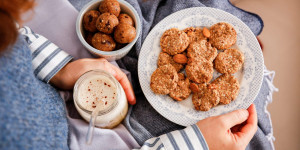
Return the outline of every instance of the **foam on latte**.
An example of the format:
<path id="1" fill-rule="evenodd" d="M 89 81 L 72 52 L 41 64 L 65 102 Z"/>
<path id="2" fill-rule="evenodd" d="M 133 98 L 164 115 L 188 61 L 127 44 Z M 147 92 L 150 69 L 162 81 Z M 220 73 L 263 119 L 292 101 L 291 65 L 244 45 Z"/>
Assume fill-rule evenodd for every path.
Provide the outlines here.
<path id="1" fill-rule="evenodd" d="M 78 92 L 78 101 L 83 108 L 87 110 L 92 111 L 97 107 L 95 106 L 100 107 L 100 111 L 104 110 L 110 107 L 117 99 L 117 91 L 115 86 L 113 82 L 108 78 L 104 76 L 93 76 L 83 81 L 82 85 L 79 87 Z"/>

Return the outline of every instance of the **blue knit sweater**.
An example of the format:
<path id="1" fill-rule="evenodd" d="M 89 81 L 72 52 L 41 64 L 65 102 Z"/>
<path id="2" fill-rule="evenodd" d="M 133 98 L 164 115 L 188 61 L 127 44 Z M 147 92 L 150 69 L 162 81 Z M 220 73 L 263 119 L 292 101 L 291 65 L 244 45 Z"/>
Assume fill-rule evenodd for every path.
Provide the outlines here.
<path id="1" fill-rule="evenodd" d="M 0 149 L 40 149 L 38 150 L 47 149 L 68 149 L 68 126 L 64 102 L 61 98 L 56 90 L 52 86 L 41 81 L 34 75 L 32 65 L 31 52 L 23 38 L 20 36 L 14 46 L 13 46 L 0 55 Z"/>

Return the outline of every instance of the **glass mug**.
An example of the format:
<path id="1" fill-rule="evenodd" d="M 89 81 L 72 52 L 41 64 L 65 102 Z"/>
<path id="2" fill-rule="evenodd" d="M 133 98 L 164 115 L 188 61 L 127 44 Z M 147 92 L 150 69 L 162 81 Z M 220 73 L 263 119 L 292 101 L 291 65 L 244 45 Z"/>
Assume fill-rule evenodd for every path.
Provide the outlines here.
<path id="1" fill-rule="evenodd" d="M 80 115 L 88 122 L 91 120 L 92 113 L 96 106 L 99 111 L 98 115 L 95 120 L 94 124 L 98 127 L 103 128 L 112 128 L 116 126 L 121 123 L 121 122 L 125 117 L 127 113 L 128 109 L 128 104 L 125 93 L 122 87 L 118 81 L 110 74 L 105 71 L 101 70 L 91 70 L 82 75 L 75 83 L 73 95 L 74 101 L 75 106 Z"/>

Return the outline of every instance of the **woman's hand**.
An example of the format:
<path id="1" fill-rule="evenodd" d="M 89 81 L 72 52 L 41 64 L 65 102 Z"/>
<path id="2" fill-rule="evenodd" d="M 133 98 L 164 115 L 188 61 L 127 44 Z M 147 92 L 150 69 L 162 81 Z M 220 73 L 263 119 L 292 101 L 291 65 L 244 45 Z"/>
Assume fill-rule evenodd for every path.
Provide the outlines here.
<path id="1" fill-rule="evenodd" d="M 197 125 L 201 131 L 208 145 L 211 150 L 217 150 L 221 149 L 228 150 L 226 149 L 235 150 L 245 149 L 248 144 L 256 132 L 257 130 L 257 115 L 254 103 L 246 110 L 238 110 L 222 115 L 205 119 L 198 122 Z"/>
<path id="2" fill-rule="evenodd" d="M 102 58 L 94 59 L 87 58 L 85 59 L 80 59 L 69 63 L 56 74 L 50 81 L 50 83 L 54 85 L 58 88 L 66 90 L 69 90 L 73 88 L 75 83 L 80 76 L 86 72 L 92 70 L 99 69 L 104 70 L 108 72 L 114 76 L 119 82 L 123 88 L 125 92 L 128 102 L 132 105 L 136 103 L 136 99 L 131 84 L 128 79 L 125 73 L 124 73 L 117 67 L 108 62 L 106 59 Z"/>

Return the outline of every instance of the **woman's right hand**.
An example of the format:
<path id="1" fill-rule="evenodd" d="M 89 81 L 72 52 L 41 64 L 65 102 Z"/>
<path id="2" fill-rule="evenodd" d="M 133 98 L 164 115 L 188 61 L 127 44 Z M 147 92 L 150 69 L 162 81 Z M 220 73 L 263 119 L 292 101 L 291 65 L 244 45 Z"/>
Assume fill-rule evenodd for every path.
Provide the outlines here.
<path id="1" fill-rule="evenodd" d="M 257 115 L 254 103 L 247 110 L 243 109 L 234 111 L 229 113 L 218 116 L 212 117 L 207 118 L 198 122 L 197 125 L 201 131 L 208 145 L 211 150 L 216 150 L 225 149 L 236 150 L 245 149 L 248 144 L 256 132 L 258 127 L 257 126 Z"/>

